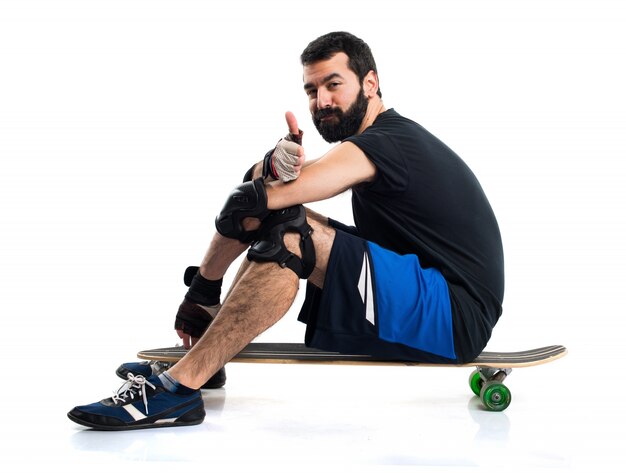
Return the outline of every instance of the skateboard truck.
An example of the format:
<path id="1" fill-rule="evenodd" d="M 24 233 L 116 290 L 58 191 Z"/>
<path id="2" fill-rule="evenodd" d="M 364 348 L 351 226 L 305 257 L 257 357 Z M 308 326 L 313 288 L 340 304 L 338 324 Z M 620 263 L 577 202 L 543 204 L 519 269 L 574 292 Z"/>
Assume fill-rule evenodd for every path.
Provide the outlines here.
<path id="1" fill-rule="evenodd" d="M 482 367 L 478 367 L 477 370 L 481 375 L 484 381 L 497 381 L 501 382 L 505 380 L 508 375 L 512 372 L 512 368 L 500 368 Z"/>
<path id="2" fill-rule="evenodd" d="M 507 408 L 511 402 L 511 392 L 503 383 L 507 376 L 512 372 L 512 368 L 477 367 L 471 374 L 469 380 L 470 387 L 474 393 L 479 397 L 486 408 L 491 411 L 501 411 Z"/>

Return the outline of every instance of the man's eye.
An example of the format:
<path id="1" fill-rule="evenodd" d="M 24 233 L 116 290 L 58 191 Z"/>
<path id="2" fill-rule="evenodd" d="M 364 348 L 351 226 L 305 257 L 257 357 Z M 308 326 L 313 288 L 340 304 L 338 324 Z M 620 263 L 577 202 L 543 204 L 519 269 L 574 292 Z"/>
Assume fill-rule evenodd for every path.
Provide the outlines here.
<path id="1" fill-rule="evenodd" d="M 315 90 L 311 90 L 307 91 L 307 96 L 311 99 L 316 98 L 317 96 L 317 91 Z"/>

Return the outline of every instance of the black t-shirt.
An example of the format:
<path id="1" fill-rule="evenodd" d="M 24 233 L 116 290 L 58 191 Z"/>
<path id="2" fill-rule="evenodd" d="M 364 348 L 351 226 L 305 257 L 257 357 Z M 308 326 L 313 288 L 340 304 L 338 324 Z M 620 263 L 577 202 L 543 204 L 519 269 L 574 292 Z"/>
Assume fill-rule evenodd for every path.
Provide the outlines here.
<path id="1" fill-rule="evenodd" d="M 374 181 L 353 188 L 352 203 L 355 223 L 360 236 L 381 246 L 401 254 L 417 254 L 423 268 L 437 268 L 442 274 L 449 285 L 455 329 L 456 351 L 460 359 L 473 358 L 481 351 L 501 313 L 504 289 L 504 266 L 501 236 L 493 211 L 476 177 L 465 163 L 447 146 L 421 126 L 390 109 L 379 115 L 373 124 L 361 134 L 344 140 L 356 144 L 376 166 L 377 173 Z"/>

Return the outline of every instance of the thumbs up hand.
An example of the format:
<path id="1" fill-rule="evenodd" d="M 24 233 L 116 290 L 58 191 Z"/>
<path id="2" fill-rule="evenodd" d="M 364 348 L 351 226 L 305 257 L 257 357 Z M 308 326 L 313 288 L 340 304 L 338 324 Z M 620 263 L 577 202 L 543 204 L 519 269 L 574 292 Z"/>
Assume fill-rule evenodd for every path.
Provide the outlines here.
<path id="1" fill-rule="evenodd" d="M 305 159 L 304 149 L 301 145 L 303 132 L 299 129 L 295 115 L 291 112 L 286 112 L 285 116 L 289 132 L 289 134 L 279 141 L 273 152 L 267 154 L 264 161 L 264 176 L 267 177 L 271 176 L 275 179 L 279 179 L 284 182 L 288 182 L 298 178 Z"/>

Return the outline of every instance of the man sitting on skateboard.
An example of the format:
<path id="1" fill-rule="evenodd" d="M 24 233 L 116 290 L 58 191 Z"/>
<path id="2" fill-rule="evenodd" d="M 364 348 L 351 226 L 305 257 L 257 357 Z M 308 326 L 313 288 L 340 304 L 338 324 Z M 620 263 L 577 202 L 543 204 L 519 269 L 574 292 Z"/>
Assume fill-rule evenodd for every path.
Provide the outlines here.
<path id="1" fill-rule="evenodd" d="M 131 370 L 123 387 L 112 398 L 72 409 L 68 417 L 81 424 L 100 429 L 115 430 L 199 424 L 206 415 L 199 389 L 252 340 L 283 317 L 295 299 L 300 279 L 307 279 L 307 294 L 299 319 L 307 324 L 305 341 L 308 346 L 345 353 L 370 354 L 378 357 L 440 363 L 468 363 L 483 350 L 501 313 L 504 288 L 502 243 L 496 219 L 482 188 L 470 169 L 452 150 L 418 124 L 383 106 L 375 62 L 367 44 L 347 32 L 327 33 L 309 44 L 302 54 L 304 86 L 315 127 L 326 141 L 340 143 L 319 159 L 305 161 L 297 120 L 289 111 L 286 115 L 289 134 L 247 173 L 243 183 L 234 189 L 216 220 L 217 231 L 198 270 L 185 275 L 190 288 L 177 314 L 175 328 L 190 352 L 175 365 L 161 375 L 144 376 Z M 355 227 L 349 227 L 305 209 L 302 204 L 327 199 L 351 188 Z M 247 249 L 247 259 L 241 266 L 229 293 L 220 307 L 221 280 L 231 263 Z"/>

